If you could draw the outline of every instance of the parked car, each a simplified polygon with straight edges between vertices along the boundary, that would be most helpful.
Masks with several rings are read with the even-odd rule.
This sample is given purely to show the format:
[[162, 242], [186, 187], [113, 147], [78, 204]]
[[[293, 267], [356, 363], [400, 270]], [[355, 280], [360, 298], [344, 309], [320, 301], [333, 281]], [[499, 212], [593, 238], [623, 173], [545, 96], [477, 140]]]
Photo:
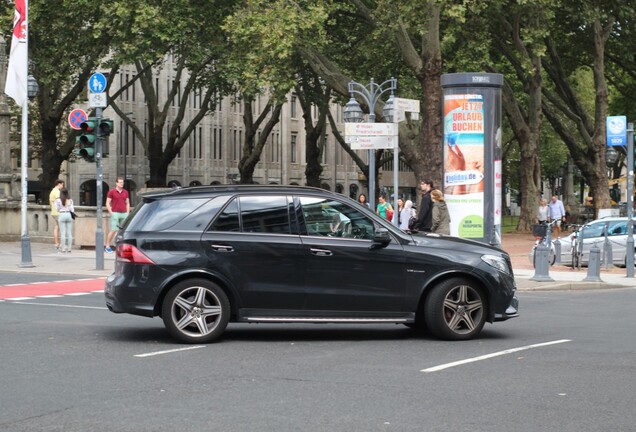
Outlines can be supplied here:
[[179, 341], [189, 343], [210, 342], [220, 337], [229, 322], [260, 323], [397, 323], [423, 329], [442, 339], [461, 340], [477, 337], [486, 322], [502, 321], [519, 315], [516, 288], [509, 256], [502, 250], [474, 241], [432, 234], [407, 235], [365, 207], [342, 195], [308, 187], [243, 185], [188, 188], [145, 196], [125, 222], [117, 237], [115, 271], [107, 279], [105, 289], [106, 304], [111, 311], [152, 317], [160, 316], [170, 334]]
[[[577, 231], [570, 233], [566, 236], [559, 238], [561, 250], [560, 261], [562, 265], [572, 265], [573, 261], [576, 266], [577, 254], [572, 252], [578, 240], [579, 242], [582, 237], [581, 266], [587, 266], [589, 262], [589, 252], [594, 245], [600, 249], [602, 259], [604, 246], [606, 239], [605, 232], [607, 232], [607, 240], [611, 246], [613, 265], [625, 267], [626, 263], [626, 246], [628, 235], [628, 219], [625, 217], [606, 217], [600, 219], [594, 220], [584, 225]], [[554, 243], [555, 239], [552, 240], [551, 257], [556, 249]], [[633, 232], [636, 236], [636, 222], [632, 221], [634, 227]], [[534, 253], [530, 252], [529, 258], [532, 263]]]

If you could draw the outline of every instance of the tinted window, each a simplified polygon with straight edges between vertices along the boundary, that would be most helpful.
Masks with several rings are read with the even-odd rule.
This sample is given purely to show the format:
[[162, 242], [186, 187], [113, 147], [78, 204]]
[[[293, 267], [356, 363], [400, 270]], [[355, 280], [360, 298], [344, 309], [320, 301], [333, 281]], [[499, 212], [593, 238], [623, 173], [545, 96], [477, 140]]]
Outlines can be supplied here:
[[242, 232], [263, 233], [272, 233], [291, 234], [289, 214], [290, 214], [288, 200], [286, 196], [246, 196], [239, 199], [242, 228]]
[[230, 203], [219, 215], [209, 230], [212, 231], [235, 232], [240, 232], [240, 228], [238, 206], [238, 199], [233, 199]]
[[180, 221], [205, 203], [211, 198], [189, 198], [185, 199], [161, 199], [145, 203], [135, 214], [126, 229], [129, 231], [160, 231], [171, 227]]
[[312, 197], [300, 197], [307, 233], [309, 235], [366, 239], [372, 239], [374, 235], [374, 225], [372, 220], [359, 211], [341, 202], [335, 200]]

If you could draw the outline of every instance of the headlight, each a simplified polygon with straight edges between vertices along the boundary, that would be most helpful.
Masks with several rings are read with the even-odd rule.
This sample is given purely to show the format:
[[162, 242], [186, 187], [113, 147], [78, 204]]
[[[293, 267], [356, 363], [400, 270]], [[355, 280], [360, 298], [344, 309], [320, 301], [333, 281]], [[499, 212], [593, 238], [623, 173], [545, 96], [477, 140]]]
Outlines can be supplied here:
[[511, 271], [505, 259], [501, 257], [492, 255], [482, 255], [481, 258], [485, 263], [495, 268], [501, 272], [510, 275]]

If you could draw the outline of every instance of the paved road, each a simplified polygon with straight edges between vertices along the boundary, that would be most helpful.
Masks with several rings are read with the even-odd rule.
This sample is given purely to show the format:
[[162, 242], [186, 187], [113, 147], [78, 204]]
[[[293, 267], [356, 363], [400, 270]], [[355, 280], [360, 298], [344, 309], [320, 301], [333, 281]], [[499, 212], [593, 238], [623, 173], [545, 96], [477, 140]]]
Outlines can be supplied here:
[[632, 431], [636, 418], [633, 408], [634, 368], [635, 289], [595, 291], [521, 293], [522, 317], [486, 327], [480, 340], [452, 343], [417, 337], [403, 326], [275, 325], [231, 325], [221, 343], [199, 346], [178, 345], [168, 338], [160, 320], [112, 314], [105, 309], [102, 294], [0, 302], [0, 364], [4, 365], [0, 380], [0, 431], [141, 431], [206, 430], [231, 431], [262, 430], [291, 431], [447, 431], [451, 430], [490, 431]]

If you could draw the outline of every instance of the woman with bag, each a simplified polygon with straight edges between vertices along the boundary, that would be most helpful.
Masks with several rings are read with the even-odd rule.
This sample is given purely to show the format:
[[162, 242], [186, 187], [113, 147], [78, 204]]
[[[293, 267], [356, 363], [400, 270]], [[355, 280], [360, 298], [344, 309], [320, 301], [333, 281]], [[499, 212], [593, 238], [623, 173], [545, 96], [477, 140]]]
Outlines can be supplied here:
[[378, 199], [379, 202], [376, 208], [376, 213], [381, 217], [391, 222], [393, 218], [393, 208], [390, 204], [386, 202], [385, 196], [381, 195]]
[[415, 211], [413, 208], [413, 203], [410, 199], [405, 201], [403, 208], [400, 212], [400, 219], [399, 228], [406, 231], [410, 230], [410, 227], [415, 221], [411, 219], [414, 219], [416, 215]]
[[64, 188], [60, 190], [60, 197], [55, 200], [55, 206], [59, 213], [58, 221], [60, 226], [60, 237], [61, 243], [58, 252], [61, 253], [71, 253], [72, 239], [73, 220], [74, 208], [73, 201], [69, 196], [68, 190]]

